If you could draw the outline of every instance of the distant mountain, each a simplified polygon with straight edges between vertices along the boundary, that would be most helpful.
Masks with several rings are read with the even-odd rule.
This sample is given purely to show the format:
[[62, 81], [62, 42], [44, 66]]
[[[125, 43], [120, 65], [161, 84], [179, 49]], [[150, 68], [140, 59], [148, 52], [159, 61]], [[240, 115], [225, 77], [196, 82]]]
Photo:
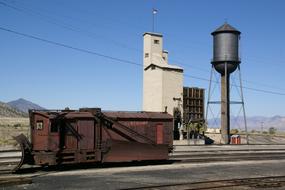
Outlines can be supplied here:
[[[267, 131], [270, 127], [274, 127], [278, 129], [277, 130], [281, 131], [285, 131], [285, 116], [281, 116], [277, 115], [277, 116], [270, 117], [258, 116], [251, 117], [247, 117], [247, 124], [248, 130], [262, 130]], [[234, 128], [244, 130], [244, 122], [243, 117], [231, 117], [231, 128]], [[220, 118], [217, 118], [213, 119], [209, 119], [208, 122], [208, 126], [211, 128], [219, 128], [220, 126]]]
[[28, 113], [28, 110], [31, 109], [36, 109], [41, 110], [46, 109], [34, 103], [29, 101], [22, 98], [20, 98], [20, 99], [8, 102], [7, 104], [12, 107], [23, 112]]
[[18, 110], [14, 108], [13, 108], [7, 104], [2, 102], [0, 102], [0, 117], [28, 117], [28, 114], [24, 112]]

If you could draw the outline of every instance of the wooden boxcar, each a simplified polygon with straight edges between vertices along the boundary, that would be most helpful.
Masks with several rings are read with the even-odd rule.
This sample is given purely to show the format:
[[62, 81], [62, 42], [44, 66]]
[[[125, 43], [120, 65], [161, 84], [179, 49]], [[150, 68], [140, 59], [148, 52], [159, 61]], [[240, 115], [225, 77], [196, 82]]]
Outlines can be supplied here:
[[172, 150], [173, 134], [173, 117], [167, 113], [147, 112], [102, 112], [97, 108], [85, 108], [75, 111], [66, 110], [56, 111], [42, 111], [30, 110], [31, 137], [31, 143], [22, 135], [15, 138], [21, 144], [22, 150], [22, 158], [21, 162], [15, 169], [19, 169], [22, 164], [53, 165], [75, 163], [98, 162], [123, 162], [147, 160], [163, 160], [168, 159], [168, 153]]

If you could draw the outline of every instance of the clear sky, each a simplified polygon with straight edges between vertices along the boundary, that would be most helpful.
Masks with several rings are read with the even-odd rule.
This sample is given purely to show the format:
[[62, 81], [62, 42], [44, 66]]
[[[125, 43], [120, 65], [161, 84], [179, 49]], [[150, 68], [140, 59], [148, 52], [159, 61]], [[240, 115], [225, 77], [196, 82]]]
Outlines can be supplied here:
[[[156, 8], [155, 31], [164, 34], [164, 49], [169, 50], [169, 62], [183, 67], [186, 75], [208, 79], [210, 75], [212, 52], [212, 37], [210, 33], [226, 21], [241, 31], [241, 67], [244, 86], [284, 94], [279, 95], [244, 89], [247, 115], [252, 116], [261, 115], [266, 116], [285, 115], [285, 45], [285, 10], [285, 1], [281, 0], [175, 0], [171, 1], [161, 0], [86, 0], [82, 1], [68, 0], [0, 0], [0, 27], [35, 36], [56, 42], [136, 63], [142, 64], [143, 33], [152, 30], [152, 7]], [[120, 62], [106, 58], [46, 43], [0, 30], [0, 101], [6, 102], [20, 98], [25, 98], [47, 108], [61, 109], [67, 107], [73, 108], [86, 107], [100, 107], [106, 110], [141, 110], [142, 104], [142, 66]], [[185, 77], [183, 85], [208, 88], [209, 81]], [[219, 100], [218, 95], [212, 98]]]

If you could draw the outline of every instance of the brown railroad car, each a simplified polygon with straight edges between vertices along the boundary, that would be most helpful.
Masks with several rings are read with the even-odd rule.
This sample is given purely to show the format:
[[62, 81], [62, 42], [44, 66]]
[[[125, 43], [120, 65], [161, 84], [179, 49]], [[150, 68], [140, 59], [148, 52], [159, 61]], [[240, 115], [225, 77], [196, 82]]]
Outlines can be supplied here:
[[65, 110], [57, 111], [44, 111], [30, 110], [31, 138], [31, 142], [23, 135], [16, 137], [22, 148], [22, 159], [20, 164], [14, 169], [17, 170], [24, 164], [47, 165], [94, 162], [123, 162], [149, 160], [163, 160], [168, 159], [168, 153], [172, 150], [173, 134], [173, 117], [167, 113], [147, 112], [102, 112], [97, 108], [84, 108], [76, 111]]

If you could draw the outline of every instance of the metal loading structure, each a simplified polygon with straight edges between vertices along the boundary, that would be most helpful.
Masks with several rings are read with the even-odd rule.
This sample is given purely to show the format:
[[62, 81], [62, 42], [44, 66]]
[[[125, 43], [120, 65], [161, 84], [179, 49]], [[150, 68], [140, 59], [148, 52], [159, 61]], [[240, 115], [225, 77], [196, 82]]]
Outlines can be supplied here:
[[186, 136], [188, 143], [192, 143], [197, 144], [196, 139], [197, 140], [201, 139], [200, 143], [203, 142], [204, 138], [204, 132], [205, 132], [204, 128], [205, 124], [204, 109], [204, 103], [205, 89], [194, 87], [183, 87], [183, 127], [180, 131], [180, 138], [181, 140]]
[[21, 161], [15, 169], [15, 171], [20, 169], [23, 164], [36, 165], [55, 165], [81, 163], [100, 162], [126, 162], [146, 160], [164, 160], [168, 159], [168, 153], [172, 151], [173, 133], [173, 117], [167, 113], [153, 112], [103, 112], [97, 108], [85, 108], [78, 110], [30, 110], [31, 142], [23, 135], [15, 137], [22, 149], [22, 157]]
[[[239, 51], [239, 46], [240, 34], [242, 33], [227, 23], [226, 23], [211, 33], [213, 37], [213, 59], [211, 63], [212, 65], [208, 94], [207, 108], [206, 113], [206, 121], [208, 118], [209, 104], [221, 104], [221, 129], [220, 127], [221, 135], [221, 144], [230, 144], [230, 104], [241, 104], [242, 108], [245, 128], [247, 145], [249, 143], [248, 140], [247, 127], [245, 111], [244, 102], [242, 83], [241, 77]], [[230, 96], [230, 74], [234, 72], [238, 68], [239, 76], [239, 85], [240, 95], [241, 101], [231, 101]], [[211, 101], [211, 96], [213, 77], [213, 73], [215, 69], [221, 76], [221, 101]]]
[[183, 87], [183, 119], [184, 123], [199, 122], [203, 122], [204, 120], [204, 94], [205, 90], [203, 89], [194, 87], [194, 88], [187, 87]]

